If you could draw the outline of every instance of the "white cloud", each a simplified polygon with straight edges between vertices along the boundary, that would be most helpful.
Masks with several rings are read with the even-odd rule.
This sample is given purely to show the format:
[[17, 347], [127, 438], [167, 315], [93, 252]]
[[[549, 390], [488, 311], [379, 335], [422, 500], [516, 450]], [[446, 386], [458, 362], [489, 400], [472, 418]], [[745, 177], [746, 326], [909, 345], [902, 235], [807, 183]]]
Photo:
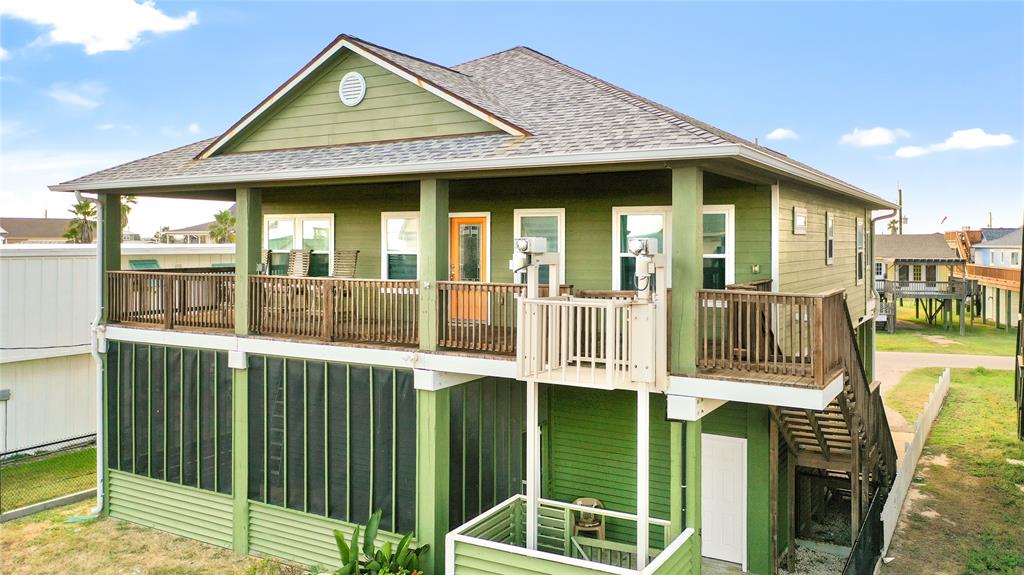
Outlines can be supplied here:
[[905, 158], [916, 157], [928, 154], [929, 150], [920, 146], [904, 146], [897, 149], [895, 153], [895, 156]]
[[945, 141], [925, 147], [917, 146], [905, 146], [898, 149], [895, 155], [902, 158], [919, 157], [930, 153], [954, 150], [974, 150], [991, 147], [1001, 147], [1013, 145], [1016, 141], [1010, 134], [990, 134], [979, 128], [954, 131]]
[[785, 128], [776, 128], [766, 135], [766, 140], [787, 140], [798, 139], [799, 135], [793, 130]]
[[893, 129], [882, 127], [876, 127], [867, 129], [855, 128], [852, 133], [845, 134], [840, 138], [840, 143], [857, 147], [871, 147], [891, 144], [899, 138], [906, 138], [910, 135], [906, 130], [900, 129]]
[[189, 11], [183, 16], [172, 17], [157, 9], [153, 0], [138, 3], [133, 0], [93, 0], [88, 2], [79, 0], [0, 0], [0, 15], [25, 20], [50, 29], [36, 41], [43, 44], [65, 43], [82, 45], [87, 54], [96, 54], [107, 51], [128, 51], [137, 44], [145, 32], [164, 33], [184, 30], [198, 23], [196, 11]]
[[54, 84], [45, 94], [60, 103], [68, 106], [87, 109], [93, 109], [97, 107], [101, 104], [100, 98], [106, 90], [103, 84], [96, 82], [85, 82], [72, 86], [65, 84]]
[[197, 123], [193, 122], [188, 124], [187, 129], [188, 133], [195, 135], [200, 133], [200, 127]]
[[6, 60], [10, 58], [10, 54], [7, 50], [2, 47], [0, 47], [0, 61]]

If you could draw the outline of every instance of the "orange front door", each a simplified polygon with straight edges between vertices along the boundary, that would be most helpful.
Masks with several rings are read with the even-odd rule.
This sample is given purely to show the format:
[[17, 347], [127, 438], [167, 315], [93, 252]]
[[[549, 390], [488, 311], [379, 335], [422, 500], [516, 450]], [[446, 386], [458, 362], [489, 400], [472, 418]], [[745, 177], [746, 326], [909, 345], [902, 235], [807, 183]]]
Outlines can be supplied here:
[[[488, 282], [487, 269], [487, 218], [482, 216], [450, 217], [449, 260], [450, 266], [449, 279], [453, 281], [476, 282]], [[488, 319], [488, 311], [487, 307], [488, 297], [486, 293], [466, 293], [461, 289], [451, 295], [452, 316], [457, 319], [480, 321]]]

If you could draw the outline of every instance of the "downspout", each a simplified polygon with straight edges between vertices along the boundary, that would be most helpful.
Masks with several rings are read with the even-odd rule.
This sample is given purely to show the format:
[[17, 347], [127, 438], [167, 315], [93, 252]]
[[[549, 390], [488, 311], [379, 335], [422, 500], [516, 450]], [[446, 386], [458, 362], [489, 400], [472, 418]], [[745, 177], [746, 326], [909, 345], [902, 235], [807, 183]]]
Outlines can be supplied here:
[[102, 203], [96, 198], [87, 198], [78, 191], [74, 191], [75, 197], [77, 202], [90, 202], [95, 205], [97, 213], [96, 248], [96, 313], [90, 325], [90, 331], [92, 335], [90, 353], [96, 365], [96, 494], [97, 505], [91, 512], [98, 515], [104, 508], [105, 483], [104, 450], [104, 419], [103, 415], [104, 397], [104, 363], [99, 350], [101, 337], [103, 330], [101, 323], [104, 309], [103, 292], [103, 277], [104, 265], [100, 248], [103, 235], [103, 210]]

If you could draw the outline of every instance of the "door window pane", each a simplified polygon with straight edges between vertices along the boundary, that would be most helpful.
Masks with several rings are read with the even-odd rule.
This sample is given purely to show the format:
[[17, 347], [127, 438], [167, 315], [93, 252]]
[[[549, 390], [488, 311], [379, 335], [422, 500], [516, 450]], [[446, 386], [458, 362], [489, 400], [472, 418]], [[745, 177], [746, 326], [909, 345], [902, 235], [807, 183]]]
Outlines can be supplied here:
[[477, 224], [459, 224], [458, 231], [459, 245], [460, 281], [481, 281], [481, 226]]
[[419, 220], [417, 215], [396, 215], [385, 217], [385, 243], [384, 248], [386, 255], [385, 262], [386, 268], [385, 273], [387, 278], [396, 280], [417, 279], [418, 234]]
[[329, 250], [329, 242], [330, 224], [325, 220], [303, 220], [302, 225], [303, 229], [302, 244], [302, 249], [323, 252]]
[[294, 225], [292, 219], [270, 219], [268, 223], [267, 236], [268, 234], [268, 248], [275, 251], [287, 251], [293, 249], [294, 241]]
[[727, 249], [726, 224], [727, 219], [726, 214], [721, 213], [703, 214], [703, 252], [705, 255], [716, 254], [720, 255], [725, 254]]
[[665, 251], [664, 234], [664, 217], [660, 214], [622, 214], [620, 218], [620, 252], [627, 253], [629, 240], [640, 238], [652, 238], [657, 240], [660, 253]]
[[[547, 239], [547, 250], [550, 252], [559, 252], [561, 247], [559, 243], [558, 231], [559, 227], [558, 222], [558, 216], [554, 215], [535, 215], [531, 216], [522, 216], [520, 220], [520, 226], [519, 235], [522, 237], [541, 237]], [[547, 284], [549, 280], [549, 265], [543, 265], [539, 267], [539, 283], [543, 285]]]
[[726, 260], [723, 258], [704, 258], [703, 263], [703, 285], [704, 289], [724, 289], [726, 285]]

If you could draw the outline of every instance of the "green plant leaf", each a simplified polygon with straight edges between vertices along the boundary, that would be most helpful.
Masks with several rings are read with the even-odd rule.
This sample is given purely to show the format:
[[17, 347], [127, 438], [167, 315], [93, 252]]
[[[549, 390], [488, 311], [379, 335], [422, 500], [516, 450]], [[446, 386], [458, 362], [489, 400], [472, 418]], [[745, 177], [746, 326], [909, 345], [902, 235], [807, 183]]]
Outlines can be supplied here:
[[360, 528], [358, 525], [356, 525], [352, 534], [350, 547], [352, 555], [353, 555], [352, 560], [355, 561], [358, 559], [358, 543]]
[[392, 545], [390, 541], [386, 541], [383, 545], [380, 551], [384, 558], [390, 559], [392, 555]]
[[371, 516], [366, 525], [363, 547], [364, 556], [371, 557], [375, 555], [375, 541], [382, 513], [378, 508]]
[[344, 534], [338, 530], [334, 530], [334, 535], [342, 565], [348, 564], [350, 559], [350, 549], [344, 538]]
[[400, 556], [407, 553], [410, 542], [412, 537], [412, 533], [410, 532], [403, 537], [400, 541], [397, 548], [396, 554]]

